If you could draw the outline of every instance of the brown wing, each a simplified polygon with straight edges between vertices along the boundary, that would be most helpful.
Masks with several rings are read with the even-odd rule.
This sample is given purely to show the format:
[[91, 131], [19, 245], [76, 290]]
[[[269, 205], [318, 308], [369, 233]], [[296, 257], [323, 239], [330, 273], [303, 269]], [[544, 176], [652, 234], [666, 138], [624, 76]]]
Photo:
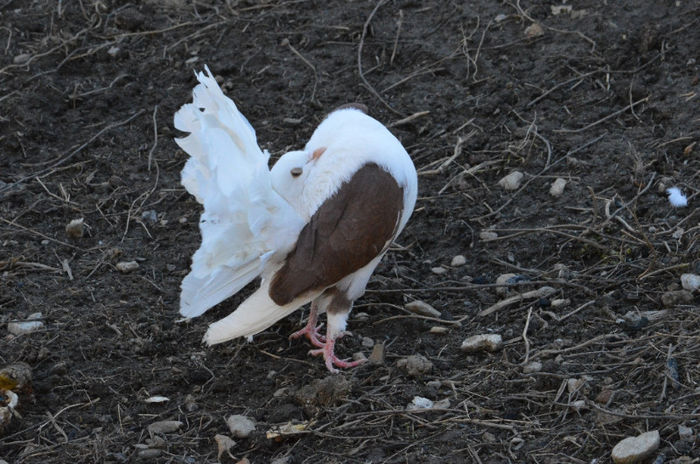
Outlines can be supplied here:
[[270, 296], [278, 305], [285, 305], [298, 296], [312, 290], [319, 290], [329, 287], [367, 264], [381, 253], [395, 232], [403, 207], [403, 191], [391, 174], [373, 163], [365, 165], [331, 197], [324, 202], [301, 232], [295, 248], [289, 253], [282, 268], [273, 276], [270, 288]]

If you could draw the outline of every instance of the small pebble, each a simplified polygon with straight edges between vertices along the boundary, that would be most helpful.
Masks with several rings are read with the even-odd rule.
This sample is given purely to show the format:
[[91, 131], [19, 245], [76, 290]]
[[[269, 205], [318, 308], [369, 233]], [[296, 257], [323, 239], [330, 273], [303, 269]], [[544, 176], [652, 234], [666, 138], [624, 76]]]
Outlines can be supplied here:
[[612, 397], [613, 395], [613, 391], [608, 389], [604, 389], [600, 391], [600, 393], [595, 397], [594, 401], [602, 405], [607, 405]]
[[581, 378], [571, 378], [567, 380], [567, 388], [568, 392], [572, 394], [578, 391], [582, 388], [585, 383], [585, 380]]
[[120, 262], [116, 264], [116, 268], [121, 272], [126, 273], [131, 272], [139, 268], [139, 264], [135, 261], [130, 261], [126, 262]]
[[485, 351], [493, 352], [501, 348], [502, 344], [502, 337], [498, 334], [482, 334], [478, 335], [475, 335], [468, 338], [463, 341], [460, 349], [465, 352], [470, 353]]
[[444, 267], [438, 266], [436, 267], [431, 268], [431, 271], [435, 274], [439, 274], [437, 275], [443, 274], [448, 271]]
[[435, 317], [437, 318], [441, 316], [441, 312], [437, 310], [427, 303], [420, 300], [416, 300], [405, 304], [404, 308], [412, 313], [421, 315], [429, 317]]
[[658, 430], [647, 432], [635, 437], [628, 437], [619, 442], [612, 450], [612, 459], [617, 464], [630, 464], [640, 462], [650, 457], [660, 444], [660, 436]]
[[557, 197], [561, 196], [567, 183], [566, 179], [561, 178], [557, 178], [552, 184], [549, 191], [549, 194], [555, 197]]
[[183, 217], [185, 216], [178, 218], [178, 222], [181, 224], [187, 223], [188, 221], [187, 217]]
[[679, 424], [678, 426], [678, 430], [679, 438], [683, 440], [692, 441], [694, 438], [694, 432], [692, 428]]
[[457, 255], [452, 258], [450, 265], [453, 267], [458, 267], [463, 265], [466, 264], [466, 257], [462, 255]]
[[586, 405], [585, 400], [578, 400], [571, 402], [569, 405], [571, 409], [578, 412], [586, 408]]
[[554, 308], [559, 308], [568, 306], [571, 302], [570, 299], [555, 299], [551, 301], [551, 307]]
[[666, 307], [670, 307], [674, 306], [678, 304], [684, 304], [692, 302], [693, 298], [692, 294], [686, 290], [679, 290], [675, 291], [670, 291], [662, 294], [661, 298], [662, 302]]
[[228, 436], [220, 434], [215, 434], [214, 439], [217, 445], [217, 459], [220, 463], [222, 454], [225, 452], [229, 452], [231, 448], [235, 446], [236, 442]]
[[498, 234], [496, 232], [490, 231], [483, 231], [479, 233], [479, 235], [480, 239], [484, 241], [494, 240], [498, 238]]
[[506, 295], [509, 291], [509, 287], [505, 286], [508, 282], [510, 280], [517, 276], [513, 273], [506, 273], [500, 275], [496, 280], [496, 284], [501, 285], [505, 285], [501, 287], [496, 287], [496, 293], [500, 295]]
[[383, 365], [385, 357], [385, 347], [384, 343], [378, 343], [373, 346], [372, 351], [368, 359], [370, 364], [375, 365]]
[[507, 15], [500, 13], [494, 17], [494, 22], [499, 23], [507, 19]]
[[147, 429], [150, 435], [155, 435], [153, 434], [159, 433], [163, 434], [175, 432], [180, 429], [184, 424], [180, 421], [167, 420], [155, 422], [149, 425]]
[[700, 287], [700, 276], [695, 274], [686, 273], [681, 275], [681, 284], [684, 289], [691, 292], [691, 293], [697, 291]]
[[80, 218], [76, 219], [70, 221], [65, 227], [66, 235], [71, 238], [77, 239], [83, 237], [84, 233], [84, 218]]
[[431, 388], [438, 389], [442, 386], [442, 382], [439, 380], [431, 380], [433, 381], [428, 381], [426, 384], [426, 386]]
[[117, 56], [119, 54], [120, 50], [120, 48], [116, 46], [112, 46], [107, 50], [107, 54], [113, 58]]
[[433, 408], [434, 403], [430, 399], [418, 396], [415, 396], [412, 400], [407, 406], [406, 409], [408, 410], [425, 409], [429, 409]]
[[435, 409], [447, 409], [449, 408], [451, 404], [449, 399], [445, 397], [445, 399], [434, 402], [433, 407]]
[[367, 348], [371, 348], [373, 347], [375, 343], [373, 339], [369, 337], [363, 337], [361, 342], [362, 346]]
[[550, 7], [553, 15], [558, 15], [563, 13], [566, 14], [570, 14], [572, 11], [572, 6], [570, 5], [551, 5]]
[[230, 415], [226, 420], [227, 425], [233, 437], [242, 438], [246, 438], [255, 430], [256, 426], [255, 422], [247, 416], [239, 415]]
[[29, 315], [26, 321], [16, 322], [8, 322], [8, 330], [11, 334], [15, 335], [19, 335], [28, 334], [40, 329], [45, 325], [40, 319], [42, 318], [42, 312], [38, 312]]
[[409, 376], [416, 377], [421, 377], [422, 375], [431, 371], [433, 367], [433, 365], [428, 359], [421, 355], [413, 355], [403, 358], [397, 361], [397, 367], [404, 370]]
[[524, 174], [518, 171], [514, 171], [503, 178], [497, 184], [506, 190], [510, 191], [518, 189], [520, 187]]
[[157, 222], [157, 212], [154, 210], [147, 210], [142, 213], [141, 218], [145, 221], [152, 224], [156, 222]]
[[153, 459], [159, 457], [162, 453], [163, 452], [159, 449], [154, 449], [148, 448], [150, 449], [143, 449], [138, 451], [137, 455], [137, 459], [140, 460], [146, 460]]
[[27, 62], [31, 58], [30, 54], [29, 54], [24, 53], [16, 55], [13, 59], [13, 63], [16, 64], [23, 64]]
[[429, 333], [434, 334], [436, 334], [440, 335], [448, 333], [449, 329], [447, 327], [441, 326], [434, 326], [430, 328]]
[[529, 374], [530, 373], [540, 372], [542, 369], [542, 363], [537, 361], [534, 361], [529, 363], [523, 367], [523, 373]]
[[364, 362], [368, 360], [367, 359], [363, 352], [354, 352], [352, 358], [355, 361], [360, 361]]
[[544, 35], [544, 31], [542, 27], [537, 23], [533, 23], [527, 27], [524, 32], [527, 38], [535, 38]]

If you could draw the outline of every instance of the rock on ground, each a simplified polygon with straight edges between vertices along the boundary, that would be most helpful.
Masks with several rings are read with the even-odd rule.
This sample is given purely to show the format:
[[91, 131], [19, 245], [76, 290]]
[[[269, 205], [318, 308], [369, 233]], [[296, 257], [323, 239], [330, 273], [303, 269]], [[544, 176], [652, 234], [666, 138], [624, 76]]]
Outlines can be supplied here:
[[640, 462], [651, 456], [651, 454], [660, 446], [660, 436], [658, 430], [647, 432], [635, 437], [628, 437], [619, 442], [612, 450], [612, 459], [617, 464], [630, 464]]

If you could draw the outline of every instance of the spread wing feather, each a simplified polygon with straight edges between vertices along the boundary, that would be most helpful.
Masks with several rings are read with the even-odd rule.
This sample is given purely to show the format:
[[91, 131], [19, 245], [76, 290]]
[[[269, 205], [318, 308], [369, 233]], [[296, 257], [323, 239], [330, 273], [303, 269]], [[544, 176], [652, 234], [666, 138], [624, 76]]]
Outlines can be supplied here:
[[190, 156], [182, 171], [182, 185], [205, 207], [200, 219], [202, 244], [193, 257], [191, 271], [183, 281], [181, 288], [180, 314], [189, 318], [200, 315], [213, 306], [234, 294], [263, 272], [268, 261], [284, 255], [292, 248], [304, 221], [285, 200], [273, 190], [268, 165], [269, 154], [258, 147], [254, 129], [232, 101], [224, 95], [209, 70], [205, 71], [197, 74], [198, 84], [193, 91], [193, 102], [185, 105], [175, 114], [174, 123], [176, 128], [190, 134], [175, 141]]

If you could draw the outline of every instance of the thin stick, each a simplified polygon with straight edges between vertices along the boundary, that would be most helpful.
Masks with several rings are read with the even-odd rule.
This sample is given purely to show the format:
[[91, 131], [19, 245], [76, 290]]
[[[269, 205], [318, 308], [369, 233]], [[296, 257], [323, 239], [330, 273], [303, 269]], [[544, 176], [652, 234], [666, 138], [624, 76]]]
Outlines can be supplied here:
[[525, 325], [522, 333], [522, 337], [525, 345], [525, 357], [521, 365], [527, 364], [529, 357], [530, 345], [529, 341], [527, 337], [527, 333], [532, 313], [532, 306], [530, 306], [527, 316]]
[[149, 152], [148, 159], [148, 171], [150, 172], [151, 168], [152, 156], [158, 144], [157, 129], [157, 117], [156, 119], [157, 113], [158, 105], [155, 105], [154, 108], [152, 117], [153, 121], [154, 141], [152, 148]]
[[390, 65], [392, 65], [396, 54], [399, 38], [401, 31], [403, 20], [403, 10], [399, 10], [399, 18], [397, 24], [397, 30], [393, 47], [392, 53], [390, 59]]
[[609, 115], [602, 118], [587, 125], [582, 128], [576, 129], [554, 129], [553, 132], [564, 133], [575, 133], [582, 132], [623, 113], [633, 108], [640, 103], [648, 101], [650, 97], [648, 96], [630, 104], [619, 110], [614, 112]]
[[362, 66], [362, 53], [364, 42], [370, 22], [379, 8], [385, 4], [387, 0], [380, 0], [375, 6], [364, 24], [358, 48], [357, 60], [358, 62], [358, 72], [361, 79], [368, 90], [383, 104], [391, 111], [396, 114], [403, 116], [400, 112], [396, 110], [388, 104], [365, 78]]
[[50, 166], [38, 172], [26, 176], [12, 183], [8, 183], [5, 187], [0, 189], [0, 194], [31, 178], [42, 176], [57, 167], [63, 164], [72, 158], [100, 136], [106, 132], [117, 127], [123, 126], [142, 114], [145, 110], [141, 109], [124, 120], [107, 126], [98, 132], [85, 142], [63, 158], [58, 160]]

